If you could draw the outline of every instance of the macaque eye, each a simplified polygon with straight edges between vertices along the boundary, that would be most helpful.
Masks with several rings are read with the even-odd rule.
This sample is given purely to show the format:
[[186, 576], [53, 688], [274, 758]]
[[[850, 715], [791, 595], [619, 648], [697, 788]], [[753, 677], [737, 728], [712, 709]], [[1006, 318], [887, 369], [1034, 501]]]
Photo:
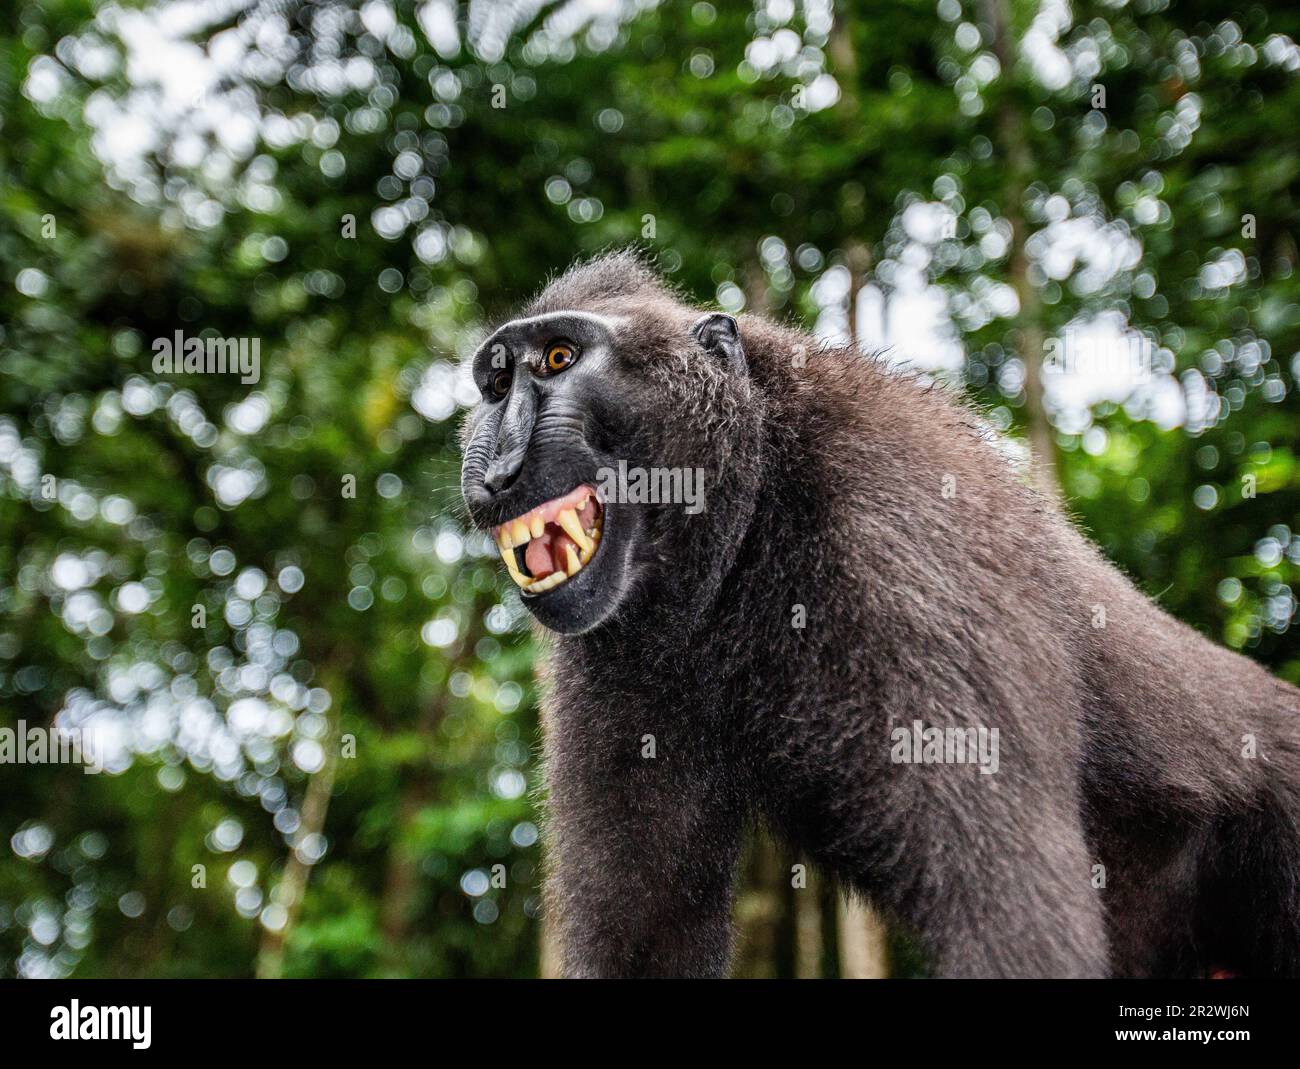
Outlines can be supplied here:
[[507, 369], [500, 369], [490, 379], [490, 390], [494, 397], [503, 399], [509, 391], [512, 384], [513, 376], [511, 371]]
[[573, 364], [577, 358], [576, 352], [572, 346], [565, 342], [553, 342], [546, 349], [544, 360], [545, 368], [548, 373], [557, 373], [564, 370]]

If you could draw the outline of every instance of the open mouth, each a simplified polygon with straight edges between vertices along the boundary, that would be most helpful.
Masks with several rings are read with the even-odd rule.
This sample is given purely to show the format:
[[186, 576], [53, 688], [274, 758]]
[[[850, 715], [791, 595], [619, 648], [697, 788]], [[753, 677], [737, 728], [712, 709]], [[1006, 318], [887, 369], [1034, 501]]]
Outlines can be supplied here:
[[590, 562], [600, 541], [603, 521], [603, 510], [593, 487], [583, 485], [564, 495], [541, 504], [524, 514], [491, 529], [499, 550], [512, 579], [525, 594], [538, 595], [558, 587], [577, 574]]

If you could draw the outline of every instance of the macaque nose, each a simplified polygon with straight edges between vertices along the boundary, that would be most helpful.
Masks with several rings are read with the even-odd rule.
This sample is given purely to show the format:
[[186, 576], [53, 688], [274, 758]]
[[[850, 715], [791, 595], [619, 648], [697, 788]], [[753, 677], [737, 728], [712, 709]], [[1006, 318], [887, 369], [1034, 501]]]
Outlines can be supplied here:
[[491, 493], [496, 494], [504, 490], [515, 480], [522, 465], [527, 446], [520, 446], [501, 455], [489, 466], [482, 480]]
[[498, 494], [511, 485], [521, 470], [532, 434], [537, 412], [538, 399], [535, 390], [516, 380], [496, 431], [493, 452], [495, 456], [483, 476], [483, 484], [490, 494]]

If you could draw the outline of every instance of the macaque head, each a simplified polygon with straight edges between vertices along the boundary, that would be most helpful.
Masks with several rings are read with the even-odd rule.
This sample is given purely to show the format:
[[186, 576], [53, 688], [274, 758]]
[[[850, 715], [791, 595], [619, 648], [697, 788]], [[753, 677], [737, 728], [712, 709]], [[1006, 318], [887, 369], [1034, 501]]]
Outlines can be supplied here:
[[748, 524], [758, 487], [761, 405], [750, 381], [740, 325], [727, 314], [690, 309], [665, 288], [637, 256], [622, 252], [580, 265], [552, 283], [524, 313], [494, 330], [471, 356], [470, 370], [481, 397], [463, 427], [462, 491], [473, 522], [490, 532], [525, 605], [543, 626], [564, 634], [579, 634], [616, 620], [634, 623], [656, 609], [697, 607], [715, 595]]

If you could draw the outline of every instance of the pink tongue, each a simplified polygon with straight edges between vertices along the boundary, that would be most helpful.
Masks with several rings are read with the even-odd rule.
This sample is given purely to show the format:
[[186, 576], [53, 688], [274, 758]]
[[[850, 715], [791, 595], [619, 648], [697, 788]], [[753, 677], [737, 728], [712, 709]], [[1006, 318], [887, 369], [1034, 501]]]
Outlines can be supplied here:
[[551, 534], [549, 528], [540, 537], [534, 538], [527, 544], [525, 551], [525, 562], [530, 573], [536, 578], [542, 578], [556, 570], [552, 560], [551, 543]]
[[554, 525], [548, 524], [540, 537], [532, 539], [525, 548], [525, 564], [534, 578], [542, 578], [562, 568], [567, 556], [565, 547], [576, 545], [567, 534]]

